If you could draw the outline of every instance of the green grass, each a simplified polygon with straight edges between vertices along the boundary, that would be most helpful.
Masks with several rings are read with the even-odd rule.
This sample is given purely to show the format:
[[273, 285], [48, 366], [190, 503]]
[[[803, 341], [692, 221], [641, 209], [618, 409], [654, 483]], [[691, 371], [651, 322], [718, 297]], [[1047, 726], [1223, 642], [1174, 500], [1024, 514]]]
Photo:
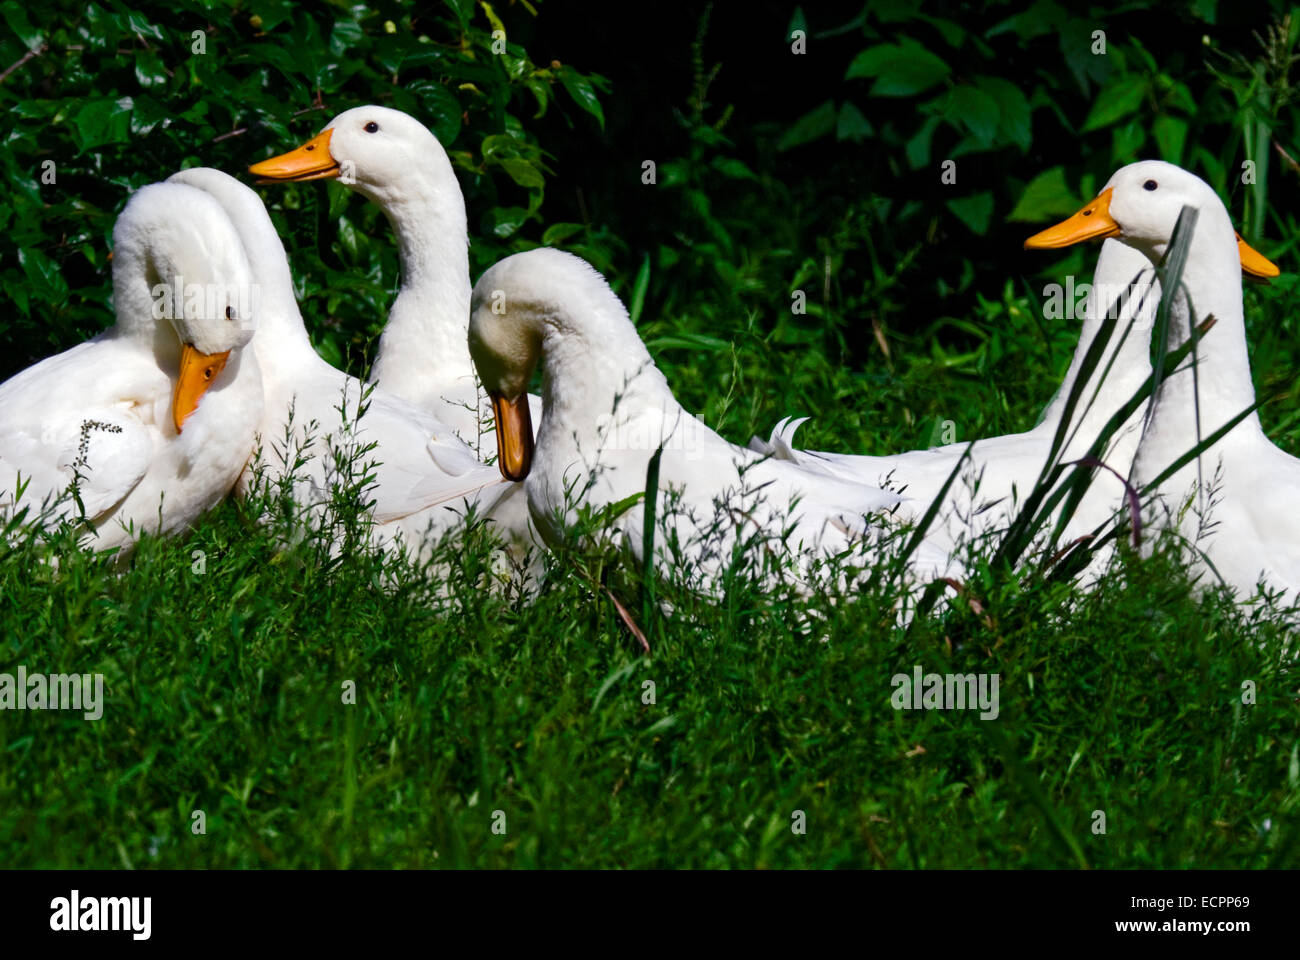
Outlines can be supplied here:
[[[66, 562], [57, 576], [15, 561], [4, 564], [6, 664], [105, 673], [109, 702], [99, 722], [55, 712], [1, 713], [0, 854], [10, 867], [677, 866], [1072, 866], [1072, 845], [1092, 867], [1295, 865], [1299, 788], [1294, 682], [1279, 665], [1283, 627], [1251, 621], [1222, 602], [1188, 603], [1177, 570], [1156, 560], [1086, 598], [1065, 619], [1052, 616], [1064, 593], [1002, 597], [990, 628], [963, 610], [902, 635], [869, 599], [822, 609], [825, 640], [798, 634], [791, 602], [742, 589], [718, 607], [698, 603], [677, 611], [649, 659], [640, 656], [610, 603], [567, 576], [530, 608], [502, 609], [490, 593], [460, 585], [441, 606], [418, 576], [388, 594], [372, 586], [383, 565], [355, 557], [328, 573], [300, 548], [281, 554], [228, 505], [186, 540], [145, 545], [128, 576], [114, 576], [93, 560]], [[918, 664], [929, 670], [1001, 674], [1001, 716], [986, 723], [971, 713], [893, 711], [890, 678]], [[192, 810], [206, 811], [207, 835], [190, 833]], [[191, 573], [193, 549], [208, 551], [207, 573]], [[1240, 705], [1244, 680], [1258, 685], [1257, 704]], [[807, 834], [790, 832], [794, 810], [807, 812]], [[1106, 812], [1107, 835], [1089, 832], [1096, 809]], [[356, 706], [341, 703], [346, 680], [357, 682]], [[493, 810], [505, 811], [505, 835], [492, 833]]]
[[[1180, 558], [1169, 548], [1144, 561], [1126, 554], [1093, 594], [1038, 580], [973, 574], [972, 597], [901, 629], [885, 592], [809, 598], [761, 587], [740, 570], [722, 600], [708, 601], [661, 584], [671, 616], [637, 602], [638, 573], [580, 544], [551, 557], [548, 584], [531, 606], [504, 600], [485, 584], [490, 545], [477, 533], [436, 553], [427, 566], [355, 549], [333, 558], [325, 541], [309, 536], [286, 547], [281, 527], [258, 520], [263, 505], [226, 503], [181, 539], [146, 540], [122, 572], [107, 559], [27, 540], [0, 555], [0, 670], [103, 672], [108, 700], [100, 721], [53, 711], [0, 712], [0, 860], [12, 867], [669, 867], [1262, 867], [1300, 864], [1300, 740], [1289, 614], [1236, 608], [1218, 595], [1193, 600]], [[931, 354], [895, 344], [891, 363], [863, 373], [836, 369], [808, 350], [797, 360], [735, 330], [737, 397], [775, 397], [797, 380], [821, 415], [822, 441], [865, 451], [906, 444], [926, 412], [926, 394], [941, 394], [975, 418], [969, 430], [1027, 427], [1055, 385], [1046, 346], [1015, 325], [1032, 307], [1010, 295], [996, 309], [1025, 346], [997, 362], [1008, 377], [994, 384], [975, 376], [981, 352], [936, 383]], [[999, 673], [1001, 716], [982, 722], [976, 712], [893, 710], [891, 677], [919, 665], [927, 672]], [[838, 393], [873, 378], [917, 415], [870, 422]], [[712, 416], [723, 407], [727, 388], [661, 353], [670, 380]], [[605, 588], [636, 613], [654, 648], [644, 657]], [[750, 407], [756, 427], [789, 408], [763, 399]], [[1275, 309], [1284, 291], [1268, 288], [1259, 309]], [[192, 811], [205, 811], [206, 834], [192, 833]], [[47, 548], [62, 554], [57, 571], [40, 560]], [[791, 831], [795, 811], [806, 813], [806, 834]], [[1255, 684], [1255, 704], [1242, 704], [1244, 682]], [[1106, 834], [1094, 834], [1095, 811], [1105, 812]], [[355, 705], [342, 702], [347, 682], [355, 682]]]

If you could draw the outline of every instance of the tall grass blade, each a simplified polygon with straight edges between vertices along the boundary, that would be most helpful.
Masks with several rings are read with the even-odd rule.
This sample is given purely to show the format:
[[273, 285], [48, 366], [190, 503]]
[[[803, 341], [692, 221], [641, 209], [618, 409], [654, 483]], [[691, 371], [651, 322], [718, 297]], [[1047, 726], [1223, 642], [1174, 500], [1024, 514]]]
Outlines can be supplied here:
[[642, 312], [650, 280], [651, 272], [650, 256], [646, 254], [635, 280], [629, 306], [629, 316], [633, 325], [637, 325]]
[[[1195, 208], [1184, 206], [1177, 221], [1162, 263], [1156, 270], [1162, 284], [1162, 295], [1152, 333], [1153, 347], [1156, 353], [1153, 362], [1154, 393], [1164, 380], [1168, 348], [1168, 327], [1172, 305], [1179, 292], [1192, 236], [1199, 213]], [[1144, 434], [1150, 420], [1152, 408], [1148, 406], [1143, 425]]]
[[[1059, 461], [1078, 401], [1118, 325], [1118, 317], [1127, 303], [1130, 290], [1126, 289], [1108, 311], [1085, 357], [1066, 403], [1051, 451], [1038, 480], [994, 555], [992, 566], [1006, 570], [1012, 570], [1066, 495], [1071, 495], [1057, 519], [1047, 546], [1050, 552], [1080, 504], [1096, 468], [1085, 464], [1077, 466], [1070, 482], [1057, 486], [1066, 468]], [[1168, 358], [1166, 336], [1173, 293], [1179, 289], [1197, 216], [1195, 208], [1184, 206], [1177, 221], [1165, 256], [1156, 270], [1162, 290], [1153, 337], [1158, 342], [1158, 353], [1152, 375], [1129, 402], [1109, 420], [1084, 457], [1100, 461], [1108, 441], [1145, 399], [1153, 395], [1163, 377]], [[1090, 554], [1101, 545], [1092, 544], [1080, 548]], [[1150, 419], [1149, 405], [1143, 428]]]
[[653, 614], [656, 608], [656, 590], [655, 543], [660, 467], [664, 447], [661, 443], [651, 457], [647, 466], [644, 505], [643, 510], [642, 547], [643, 618], [648, 628], [653, 621]]

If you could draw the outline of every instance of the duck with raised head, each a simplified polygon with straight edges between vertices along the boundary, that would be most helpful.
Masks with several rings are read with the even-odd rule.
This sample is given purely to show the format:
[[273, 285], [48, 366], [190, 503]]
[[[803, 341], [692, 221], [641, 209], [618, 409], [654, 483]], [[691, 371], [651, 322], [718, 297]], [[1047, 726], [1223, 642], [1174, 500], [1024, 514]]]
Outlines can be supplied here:
[[[468, 255], [468, 235], [464, 198], [448, 155], [434, 134], [415, 118], [395, 109], [374, 105], [351, 108], [334, 117], [318, 135], [294, 150], [252, 165], [249, 171], [265, 181], [282, 182], [335, 179], [379, 205], [397, 237], [401, 274], [400, 288], [388, 314], [369, 379], [393, 395], [418, 406], [449, 426], [487, 463], [497, 455], [497, 437], [490, 429], [491, 411], [479, 386], [467, 346], [471, 289]], [[521, 492], [511, 488], [495, 504], [490, 518], [519, 557], [537, 545], [528, 524], [528, 510]], [[532, 397], [533, 413], [540, 414], [540, 399]]]
[[[401, 274], [400, 287], [379, 342], [370, 378], [390, 392], [435, 413], [477, 449], [481, 431], [480, 400], [473, 365], [466, 346], [471, 294], [466, 213], [463, 195], [448, 155], [433, 133], [412, 116], [394, 109], [374, 105], [352, 108], [334, 117], [316, 137], [292, 151], [252, 165], [249, 171], [264, 180], [282, 182], [335, 179], [378, 205], [392, 225], [398, 244]], [[486, 458], [495, 452], [495, 437], [486, 432], [480, 453]]]
[[[1278, 275], [1278, 268], [1247, 245], [1235, 232], [1223, 202], [1205, 181], [1180, 167], [1161, 161], [1141, 161], [1117, 170], [1094, 200], [1068, 219], [1028, 239], [1026, 247], [1055, 248], [1098, 237], [1111, 237], [1141, 253], [1154, 266], [1162, 261], [1184, 206], [1198, 211], [1181, 280], [1171, 304], [1166, 346], [1172, 351], [1187, 342], [1196, 324], [1212, 316], [1217, 322], [1198, 345], [1194, 372], [1191, 360], [1162, 380], [1154, 397], [1134, 461], [1133, 480], [1146, 489], [1179, 458], [1255, 403], [1244, 324], [1242, 272], [1265, 278]], [[1212, 582], [1219, 578], [1244, 600], [1255, 594], [1257, 584], [1286, 592], [1286, 601], [1294, 604], [1300, 583], [1300, 521], [1294, 509], [1295, 490], [1300, 489], [1300, 461], [1269, 441], [1255, 412], [1250, 413], [1207, 449], [1152, 490], [1151, 515], [1157, 525], [1177, 532], [1194, 550], [1196, 568]]]

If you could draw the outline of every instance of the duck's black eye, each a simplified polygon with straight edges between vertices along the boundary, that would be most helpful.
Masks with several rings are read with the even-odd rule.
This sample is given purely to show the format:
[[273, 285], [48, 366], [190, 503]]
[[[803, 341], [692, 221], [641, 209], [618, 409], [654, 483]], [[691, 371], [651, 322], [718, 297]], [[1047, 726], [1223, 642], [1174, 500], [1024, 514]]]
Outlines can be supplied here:
[[374, 133], [378, 132], [379, 128], [378, 124], [374, 121], [370, 121], [365, 125], [364, 130], [369, 133]]
[[1148, 191], [1155, 191], [1158, 187], [1158, 183], [1154, 180], [1147, 180], [1143, 185], [1144, 189]]
[[225, 313], [226, 319], [233, 322], [236, 318], [235, 312], [233, 306], [226, 306]]

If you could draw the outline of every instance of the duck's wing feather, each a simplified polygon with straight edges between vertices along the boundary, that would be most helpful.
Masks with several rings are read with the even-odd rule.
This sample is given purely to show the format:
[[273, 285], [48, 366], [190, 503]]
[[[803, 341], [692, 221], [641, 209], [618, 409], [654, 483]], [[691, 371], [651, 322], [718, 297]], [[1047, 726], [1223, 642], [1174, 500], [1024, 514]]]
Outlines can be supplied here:
[[484, 465], [450, 427], [431, 415], [393, 396], [376, 392], [362, 421], [362, 440], [376, 439], [378, 445], [372, 455], [377, 459], [374, 518], [381, 524], [400, 519], [441, 504], [476, 495], [485, 488], [506, 484], [497, 467]]
[[19, 482], [27, 484], [21, 502], [35, 506], [58, 499], [74, 484], [80, 508], [69, 498], [60, 509], [59, 515], [83, 515], [93, 522], [124, 501], [146, 473], [155, 454], [158, 417], [167, 415], [171, 384], [154, 363], [143, 361], [114, 340], [94, 339], [28, 368], [0, 386], [0, 409], [4, 409], [4, 422], [0, 429], [0, 506], [13, 506]]
[[[155, 449], [154, 431], [123, 410], [88, 408], [68, 418], [39, 425], [7, 425], [0, 433], [0, 508], [26, 503], [36, 509], [47, 503], [51, 505], [64, 498], [54, 516], [81, 516], [94, 523], [122, 503], [143, 478], [153, 460]], [[17, 497], [19, 485], [24, 486], [22, 498]]]

